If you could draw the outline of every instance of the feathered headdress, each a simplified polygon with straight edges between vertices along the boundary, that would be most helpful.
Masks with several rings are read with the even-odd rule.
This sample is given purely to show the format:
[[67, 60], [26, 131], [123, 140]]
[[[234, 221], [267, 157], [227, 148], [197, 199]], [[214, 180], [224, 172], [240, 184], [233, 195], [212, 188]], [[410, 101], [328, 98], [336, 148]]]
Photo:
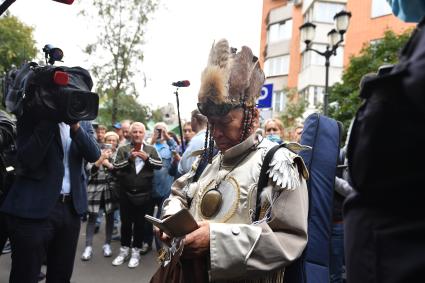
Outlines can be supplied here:
[[212, 46], [209, 56], [208, 63], [201, 76], [201, 85], [198, 97], [198, 106], [200, 111], [205, 115], [219, 116], [227, 114], [228, 111], [239, 106], [246, 106], [250, 107], [255, 106], [256, 101], [260, 94], [264, 79], [264, 74], [259, 65], [258, 58], [253, 55], [251, 49], [245, 46], [242, 47], [240, 52], [236, 53], [236, 49], [229, 47], [228, 40], [222, 39]]

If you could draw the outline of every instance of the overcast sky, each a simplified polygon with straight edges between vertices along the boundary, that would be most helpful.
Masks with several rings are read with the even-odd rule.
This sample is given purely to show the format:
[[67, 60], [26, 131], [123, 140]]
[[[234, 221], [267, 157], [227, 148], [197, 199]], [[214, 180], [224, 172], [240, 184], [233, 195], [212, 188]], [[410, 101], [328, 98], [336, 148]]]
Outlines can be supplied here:
[[[197, 94], [200, 83], [200, 74], [205, 66], [210, 48], [214, 40], [227, 38], [231, 45], [238, 48], [242, 45], [246, 45], [252, 48], [254, 54], [259, 55], [262, 4], [262, 0], [162, 0], [159, 8], [155, 13], [152, 20], [148, 25], [148, 31], [144, 48], [145, 61], [137, 67], [145, 73], [148, 85], [144, 87], [142, 72], [135, 77], [137, 87], [140, 95], [139, 99], [141, 103], [148, 104], [155, 108], [166, 104], [170, 102], [175, 104], [174, 88], [170, 82], [181, 80], [189, 80], [192, 84], [187, 88], [180, 88], [179, 94], [182, 118], [188, 118], [192, 109], [196, 108]], [[24, 22], [35, 27], [35, 39], [40, 50], [47, 42], [64, 49], [64, 64], [70, 66], [78, 65], [90, 69], [91, 61], [82, 51], [86, 44], [92, 42], [97, 33], [82, 16], [77, 16], [79, 10], [84, 7], [84, 0], [77, 1], [70, 6], [47, 0], [18, 0], [9, 9], [12, 14], [17, 16]]]

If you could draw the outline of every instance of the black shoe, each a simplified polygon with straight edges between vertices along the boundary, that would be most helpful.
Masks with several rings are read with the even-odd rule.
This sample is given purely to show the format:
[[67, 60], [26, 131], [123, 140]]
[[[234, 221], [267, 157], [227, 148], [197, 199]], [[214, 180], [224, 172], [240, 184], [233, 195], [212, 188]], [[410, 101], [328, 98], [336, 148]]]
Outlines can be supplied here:
[[39, 275], [38, 276], [38, 281], [41, 281], [45, 279], [46, 275], [42, 272], [40, 271]]
[[140, 250], [140, 254], [143, 255], [147, 254], [147, 253], [153, 248], [146, 243], [143, 243], [142, 248]]

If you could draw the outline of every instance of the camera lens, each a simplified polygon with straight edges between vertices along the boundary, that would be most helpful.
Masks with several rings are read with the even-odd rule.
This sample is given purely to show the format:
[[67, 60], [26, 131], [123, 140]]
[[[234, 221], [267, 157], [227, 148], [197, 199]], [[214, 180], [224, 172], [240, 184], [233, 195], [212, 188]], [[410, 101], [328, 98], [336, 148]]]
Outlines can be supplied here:
[[68, 92], [67, 114], [71, 120], [92, 120], [96, 118], [98, 109], [98, 98], [89, 92]]
[[87, 101], [86, 101], [83, 99], [78, 99], [74, 97], [72, 100], [71, 98], [70, 109], [72, 112], [77, 114], [78, 113], [83, 114], [87, 107]]

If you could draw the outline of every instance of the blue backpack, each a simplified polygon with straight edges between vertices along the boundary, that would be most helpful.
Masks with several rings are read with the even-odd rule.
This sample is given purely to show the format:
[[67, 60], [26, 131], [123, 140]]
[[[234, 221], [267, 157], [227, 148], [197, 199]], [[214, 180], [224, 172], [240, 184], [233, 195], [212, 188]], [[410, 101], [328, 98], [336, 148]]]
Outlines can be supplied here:
[[285, 269], [285, 283], [329, 283], [330, 279], [329, 273], [330, 255], [332, 214], [335, 176], [339, 151], [341, 126], [337, 121], [317, 113], [313, 113], [305, 121], [301, 141], [302, 145], [312, 146], [312, 150], [305, 150], [300, 152], [300, 155], [303, 159], [310, 173], [310, 177], [307, 183], [309, 195], [308, 238], [308, 243], [301, 257]]

